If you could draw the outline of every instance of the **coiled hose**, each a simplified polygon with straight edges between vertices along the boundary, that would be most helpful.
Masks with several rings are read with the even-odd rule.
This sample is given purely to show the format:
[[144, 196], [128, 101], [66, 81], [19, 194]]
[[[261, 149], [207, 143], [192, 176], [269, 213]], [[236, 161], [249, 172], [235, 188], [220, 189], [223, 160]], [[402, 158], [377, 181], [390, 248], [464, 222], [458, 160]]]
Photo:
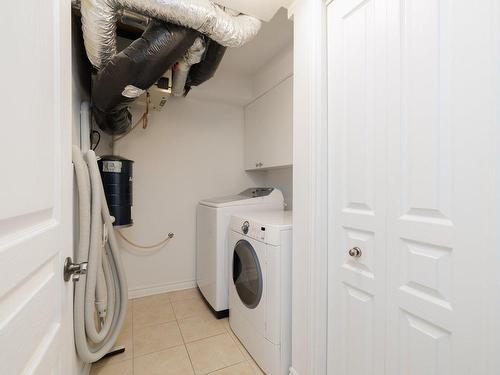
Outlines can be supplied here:
[[110, 351], [115, 343], [123, 325], [126, 313], [128, 296], [126, 279], [120, 256], [118, 243], [115, 237], [111, 218], [106, 201], [95, 153], [89, 150], [85, 155], [86, 163], [79, 148], [73, 145], [72, 156], [78, 191], [79, 223], [79, 239], [76, 257], [77, 263], [88, 262], [87, 275], [81, 275], [79, 280], [75, 284], [74, 307], [74, 326], [75, 342], [78, 355], [83, 362], [90, 363], [95, 362], [100, 359]]

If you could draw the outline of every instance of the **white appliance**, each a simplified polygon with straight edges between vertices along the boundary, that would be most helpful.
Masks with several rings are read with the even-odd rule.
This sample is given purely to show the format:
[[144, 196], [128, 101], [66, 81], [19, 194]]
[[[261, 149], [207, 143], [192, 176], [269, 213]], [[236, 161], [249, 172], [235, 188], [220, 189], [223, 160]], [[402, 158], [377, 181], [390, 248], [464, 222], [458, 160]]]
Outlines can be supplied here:
[[197, 240], [196, 263], [196, 274], [197, 284], [206, 301], [210, 304], [217, 317], [227, 316], [228, 302], [228, 277], [229, 273], [228, 266], [229, 259], [227, 242], [230, 218], [233, 213], [238, 212], [261, 210], [284, 210], [284, 199], [281, 191], [274, 188], [250, 188], [237, 195], [208, 199], [200, 201], [197, 208]]
[[233, 215], [230, 225], [229, 246], [231, 255], [230, 260], [231, 267], [229, 292], [230, 326], [259, 366], [269, 375], [288, 375], [291, 362], [291, 307], [292, 229], [292, 213], [288, 211], [264, 211]]

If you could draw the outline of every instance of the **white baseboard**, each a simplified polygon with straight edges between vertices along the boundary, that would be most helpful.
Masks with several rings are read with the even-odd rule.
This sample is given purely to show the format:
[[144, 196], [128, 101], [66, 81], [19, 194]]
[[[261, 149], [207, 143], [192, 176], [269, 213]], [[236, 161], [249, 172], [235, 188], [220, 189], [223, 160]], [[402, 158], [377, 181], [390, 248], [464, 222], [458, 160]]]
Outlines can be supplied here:
[[143, 297], [173, 291], [187, 289], [196, 287], [196, 280], [188, 280], [190, 281], [174, 282], [164, 284], [154, 285], [146, 287], [137, 288], [129, 289], [128, 293], [129, 299]]
[[292, 367], [290, 367], [289, 370], [289, 374], [292, 375], [299, 375], [299, 373]]

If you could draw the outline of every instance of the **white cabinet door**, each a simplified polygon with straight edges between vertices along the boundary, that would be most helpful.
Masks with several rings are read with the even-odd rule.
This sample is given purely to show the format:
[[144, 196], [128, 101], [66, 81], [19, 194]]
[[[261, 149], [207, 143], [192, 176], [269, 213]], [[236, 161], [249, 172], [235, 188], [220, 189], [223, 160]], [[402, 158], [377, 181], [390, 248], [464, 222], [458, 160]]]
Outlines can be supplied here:
[[[385, 54], [384, 37], [386, 5], [384, 0], [336, 0], [328, 7], [329, 115], [329, 261], [329, 373], [339, 375], [367, 375], [384, 374], [386, 289], [386, 140], [385, 117], [386, 99], [383, 94], [384, 60]], [[349, 249], [361, 249], [361, 256], [349, 256]]]
[[[498, 158], [492, 139], [498, 125], [494, 94], [498, 87], [498, 65], [492, 57], [498, 35], [498, 18], [494, 18], [495, 1], [472, 3], [462, 0], [335, 0], [328, 6], [329, 134], [329, 373], [356, 375], [455, 375], [500, 373], [487, 353], [498, 353], [498, 342], [489, 332], [494, 326], [492, 317], [500, 315], [494, 284], [498, 266], [498, 245], [495, 241], [495, 204], [494, 172]], [[362, 256], [354, 259], [345, 253], [351, 247], [359, 247]]]
[[4, 36], [0, 64], [3, 79], [0, 100], [2, 111], [0, 161], [0, 372], [7, 375], [24, 374], [76, 374], [72, 326], [72, 283], [64, 283], [62, 274], [64, 258], [72, 254], [71, 201], [71, 102], [70, 1], [49, 1], [28, 0], [3, 3], [0, 31]]
[[293, 89], [293, 77], [290, 77], [285, 80], [249, 105], [245, 109], [245, 169], [249, 170], [251, 169], [281, 167], [292, 165], [292, 137], [293, 127], [292, 123]]
[[[494, 273], [488, 271], [488, 265], [494, 258], [495, 244], [491, 237], [493, 231], [490, 213], [494, 204], [491, 177], [496, 156], [491, 151], [490, 133], [494, 125], [488, 113], [495, 105], [489, 88], [498, 65], [491, 70], [488, 23], [492, 20], [489, 7], [494, 3], [447, 0], [390, 0], [389, 14], [388, 109], [388, 236], [389, 302], [387, 314], [390, 323], [388, 331], [388, 374], [439, 375], [485, 374], [486, 335], [488, 331], [486, 302], [491, 298], [484, 291], [493, 280]], [[498, 319], [500, 311], [496, 305], [494, 312]]]

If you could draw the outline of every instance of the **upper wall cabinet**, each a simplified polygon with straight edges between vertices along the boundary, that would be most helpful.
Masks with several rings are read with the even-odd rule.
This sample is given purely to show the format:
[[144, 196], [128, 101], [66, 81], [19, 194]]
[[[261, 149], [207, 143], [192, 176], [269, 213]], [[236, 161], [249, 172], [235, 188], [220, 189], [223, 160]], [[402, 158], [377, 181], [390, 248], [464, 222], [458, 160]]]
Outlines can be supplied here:
[[250, 104], [245, 109], [245, 169], [249, 170], [273, 168], [288, 166], [292, 165], [292, 155], [293, 83], [293, 77], [289, 77]]

